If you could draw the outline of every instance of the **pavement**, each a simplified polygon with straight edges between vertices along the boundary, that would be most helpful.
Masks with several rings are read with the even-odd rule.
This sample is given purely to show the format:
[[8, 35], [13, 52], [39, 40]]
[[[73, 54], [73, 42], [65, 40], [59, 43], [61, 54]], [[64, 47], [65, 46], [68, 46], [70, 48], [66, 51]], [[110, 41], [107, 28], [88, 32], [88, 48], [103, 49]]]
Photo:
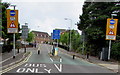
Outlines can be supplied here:
[[86, 58], [86, 55], [83, 55], [79, 53], [72, 52], [66, 51], [68, 50], [61, 49], [61, 51], [68, 54], [72, 56], [75, 55], [77, 57], [84, 59], [84, 60], [94, 64], [96, 64], [100, 66], [102, 66], [108, 68], [108, 69], [113, 71], [117, 73], [120, 72], [119, 70], [119, 66], [117, 61], [103, 61], [99, 59], [97, 58], [99, 57], [89, 56], [89, 59]]
[[[15, 53], [15, 58], [13, 60], [13, 53], [14, 55], [13, 51], [9, 52], [1, 53], [0, 58], [2, 58], [0, 62], [0, 74], [4, 73], [8, 68], [13, 66], [23, 61], [30, 53], [28, 52], [24, 53], [24, 49], [23, 48], [19, 50], [21, 51], [18, 53], [17, 54], [17, 49]], [[9, 68], [9, 70], [10, 70], [10, 69]]]

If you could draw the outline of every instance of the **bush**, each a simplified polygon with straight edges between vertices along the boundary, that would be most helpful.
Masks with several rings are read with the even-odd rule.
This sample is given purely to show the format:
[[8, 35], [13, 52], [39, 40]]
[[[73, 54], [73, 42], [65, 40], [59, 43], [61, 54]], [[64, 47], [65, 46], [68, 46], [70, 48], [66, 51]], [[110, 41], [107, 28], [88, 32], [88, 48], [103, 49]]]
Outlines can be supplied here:
[[120, 42], [116, 42], [118, 43], [114, 43], [112, 44], [111, 57], [117, 60], [120, 60]]
[[12, 51], [13, 47], [13, 45], [3, 45], [2, 48], [2, 53], [7, 52], [8, 52]]

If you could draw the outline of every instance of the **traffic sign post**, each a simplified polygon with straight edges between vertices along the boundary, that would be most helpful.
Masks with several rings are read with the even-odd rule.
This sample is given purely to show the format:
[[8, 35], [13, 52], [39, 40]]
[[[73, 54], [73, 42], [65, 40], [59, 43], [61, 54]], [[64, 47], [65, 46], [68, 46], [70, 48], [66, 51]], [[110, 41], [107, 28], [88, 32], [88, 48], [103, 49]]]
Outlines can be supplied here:
[[7, 9], [7, 33], [13, 33], [13, 48], [14, 52], [13, 50], [14, 53], [13, 58], [15, 58], [15, 33], [18, 33], [18, 10], [15, 10], [15, 7], [17, 6], [13, 5], [14, 9], [14, 10]]
[[57, 47], [55, 49], [55, 54], [53, 55], [57, 56], [58, 54], [58, 39], [60, 39], [60, 30], [53, 30], [52, 39], [57, 39]]
[[117, 28], [118, 19], [108, 18], [107, 21], [106, 34], [106, 40], [110, 40], [109, 43], [109, 47], [108, 56], [108, 60], [110, 60], [110, 56], [111, 48], [111, 40], [116, 40]]
[[[24, 39], [24, 42], [26, 42], [26, 40], [28, 37], [28, 26], [26, 24], [28, 23], [25, 23], [25, 25], [22, 25], [22, 39]], [[26, 43], [25, 44], [25, 46], [24, 49], [25, 47], [24, 51], [26, 54]]]
[[60, 39], [60, 30], [53, 30], [53, 34], [52, 39]]
[[107, 19], [107, 23], [106, 34], [106, 40], [116, 40], [117, 27], [117, 25], [118, 19], [109, 19], [111, 18]]

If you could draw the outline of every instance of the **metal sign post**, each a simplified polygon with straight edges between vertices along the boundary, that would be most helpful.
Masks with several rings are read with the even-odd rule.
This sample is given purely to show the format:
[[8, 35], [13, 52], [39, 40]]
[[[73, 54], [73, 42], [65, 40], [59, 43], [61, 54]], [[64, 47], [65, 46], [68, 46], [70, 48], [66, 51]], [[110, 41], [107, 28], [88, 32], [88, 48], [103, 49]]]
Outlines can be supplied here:
[[7, 33], [13, 33], [13, 51], [14, 49], [13, 53], [14, 52], [13, 58], [15, 58], [15, 33], [18, 33], [18, 10], [15, 10], [16, 5], [10, 5], [14, 7], [14, 10], [7, 9]]
[[26, 54], [26, 40], [28, 37], [28, 26], [26, 22], [25, 25], [22, 25], [22, 39], [24, 39], [24, 45], [25, 43], [24, 47], [24, 51]]
[[106, 40], [109, 40], [109, 45], [108, 56], [108, 60], [110, 60], [110, 56], [111, 48], [111, 40], [116, 40], [117, 27], [118, 19], [113, 19], [113, 16], [112, 18], [108, 18], [107, 21], [106, 35]]
[[[15, 53], [16, 51], [15, 51], [15, 33], [13, 33], [13, 49], [14, 49], [14, 55], [13, 55], [13, 58], [15, 58], [16, 53]], [[16, 14], [15, 11], [10, 11], [10, 14], [11, 16], [15, 16]], [[14, 5], [13, 7], [14, 7], [14, 10], [15, 10], [15, 8], [16, 6]], [[18, 26], [17, 24], [15, 27]], [[18, 32], [18, 29], [17, 29], [17, 32]], [[14, 12], [14, 13], [13, 12]], [[12, 13], [13, 13], [13, 14]], [[12, 21], [13, 22], [13, 21]]]
[[57, 39], [57, 41], [55, 51], [55, 56], [59, 55], [58, 54], [58, 39], [60, 39], [60, 30], [53, 30], [53, 34], [52, 39]]
[[[12, 10], [10, 11], [10, 20], [7, 21], [12, 21], [12, 22], [8, 28], [15, 28], [15, 30], [13, 30], [13, 32], [11, 32], [12, 30], [10, 30], [10, 32], [9, 32], [9, 30], [8, 30], [8, 33], [13, 33], [13, 50], [14, 50], [13, 60], [15, 58], [15, 54], [17, 54], [15, 53], [16, 51], [15, 51], [15, 33], [18, 33], [18, 11], [16, 15], [16, 11], [15, 10], [16, 5], [13, 5], [14, 8], [14, 10]], [[17, 22], [14, 24], [14, 22]], [[15, 18], [14, 20], [13, 18]], [[14, 17], [14, 16], [16, 16]], [[12, 17], [13, 17], [13, 18]], [[9, 23], [9, 22], [8, 22]]]

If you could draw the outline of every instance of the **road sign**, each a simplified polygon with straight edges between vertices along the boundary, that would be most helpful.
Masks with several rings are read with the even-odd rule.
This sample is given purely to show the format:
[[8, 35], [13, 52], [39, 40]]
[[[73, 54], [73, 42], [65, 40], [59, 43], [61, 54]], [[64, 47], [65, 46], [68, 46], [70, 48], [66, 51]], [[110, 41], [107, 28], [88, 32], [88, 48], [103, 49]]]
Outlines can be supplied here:
[[7, 9], [7, 32], [10, 33], [18, 33], [18, 10], [13, 10]]
[[115, 20], [113, 19], [111, 19], [110, 22], [110, 24], [115, 24]]
[[53, 35], [52, 39], [60, 39], [60, 30], [53, 30]]
[[10, 20], [13, 21], [15, 20], [15, 17], [10, 17]]
[[24, 25], [22, 25], [22, 39], [27, 39], [28, 37], [28, 26]]
[[16, 26], [13, 21], [12, 21], [9, 27], [10, 28], [16, 28]]
[[117, 27], [118, 19], [112, 19], [108, 18], [107, 21], [106, 34], [106, 40], [116, 40]]
[[114, 33], [111, 29], [108, 34], [109, 35], [114, 35]]
[[16, 13], [15, 10], [10, 10], [10, 16], [15, 16]]

